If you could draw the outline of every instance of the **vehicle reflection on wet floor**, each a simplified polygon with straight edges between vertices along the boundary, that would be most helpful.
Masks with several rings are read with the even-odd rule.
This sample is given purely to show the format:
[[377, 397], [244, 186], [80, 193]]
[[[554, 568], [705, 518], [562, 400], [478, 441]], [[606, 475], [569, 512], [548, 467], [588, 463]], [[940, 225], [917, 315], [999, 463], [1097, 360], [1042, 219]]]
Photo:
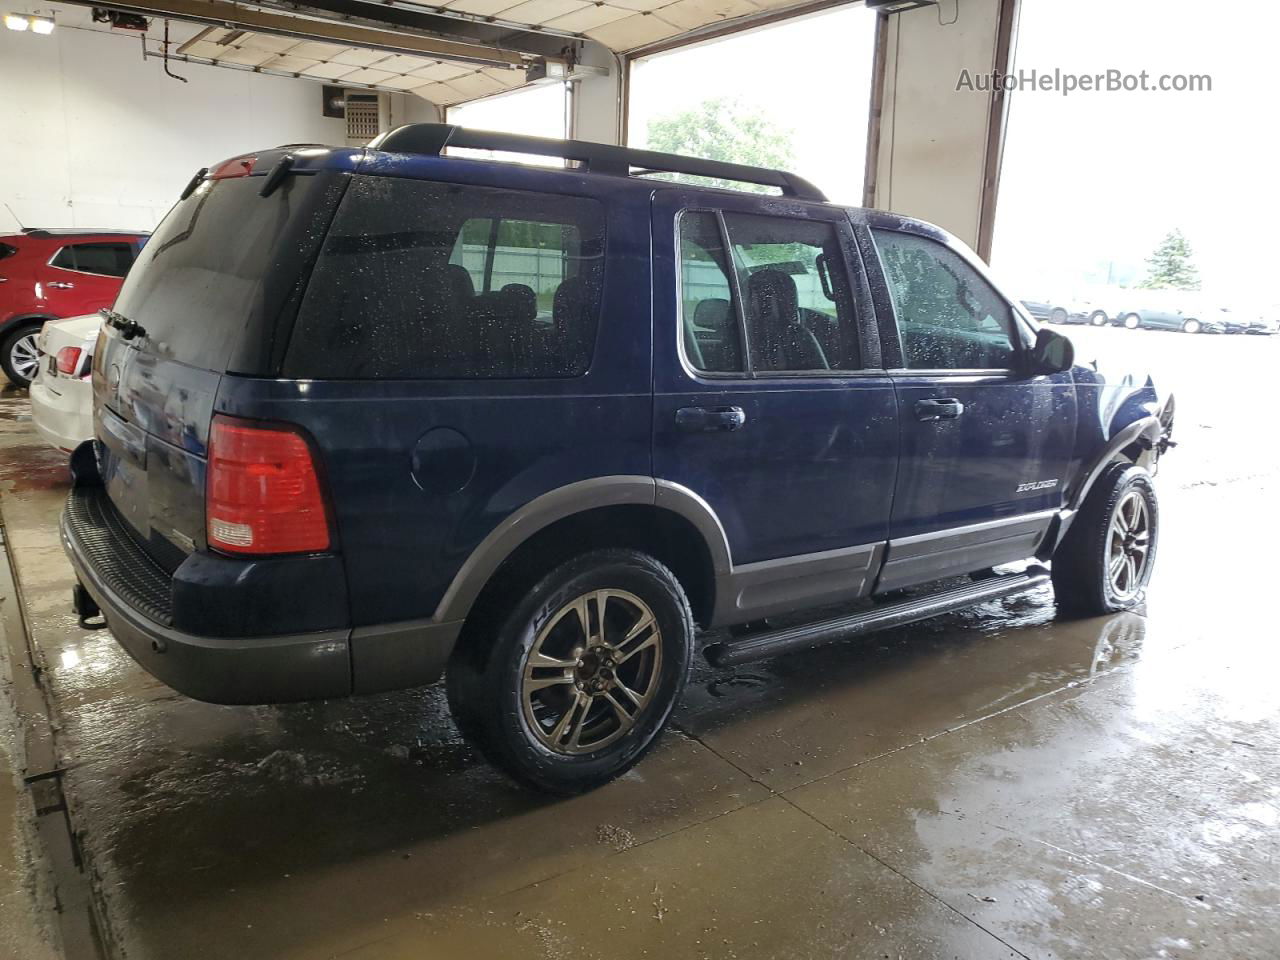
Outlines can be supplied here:
[[1164, 526], [1155, 582], [1145, 608], [1108, 618], [1059, 622], [1050, 589], [843, 644], [721, 672], [700, 662], [672, 728], [653, 754], [621, 780], [587, 796], [556, 802], [516, 789], [462, 744], [437, 687], [366, 698], [275, 707], [225, 708], [184, 699], [145, 674], [103, 632], [81, 632], [68, 606], [70, 574], [53, 524], [65, 492], [61, 456], [39, 446], [18, 393], [0, 397], [0, 504], [32, 631], [57, 697], [68, 797], [113, 945], [129, 958], [164, 957], [660, 957], [1089, 957], [1148, 956], [1273, 957], [1280, 923], [1280, 657], [1266, 613], [1272, 587], [1267, 538], [1242, 535], [1271, 513], [1275, 465], [1188, 462], [1194, 415], [1160, 485]]

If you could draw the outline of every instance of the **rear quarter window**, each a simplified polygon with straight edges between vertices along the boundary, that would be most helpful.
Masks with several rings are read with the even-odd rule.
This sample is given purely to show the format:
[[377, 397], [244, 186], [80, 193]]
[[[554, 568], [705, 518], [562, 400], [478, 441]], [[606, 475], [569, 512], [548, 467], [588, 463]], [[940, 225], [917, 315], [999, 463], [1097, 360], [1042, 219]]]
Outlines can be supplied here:
[[51, 266], [69, 270], [103, 276], [122, 278], [127, 274], [135, 256], [135, 247], [129, 242], [91, 242], [74, 244], [62, 247], [49, 262]]
[[598, 202], [586, 198], [389, 178], [356, 177], [347, 191], [324, 244], [294, 328], [283, 372], [291, 378], [422, 379], [555, 378], [579, 376], [588, 370], [595, 342], [603, 268], [604, 238], [603, 212]]
[[17, 248], [9, 244], [4, 243], [0, 243], [0, 261], [14, 255], [17, 253]]

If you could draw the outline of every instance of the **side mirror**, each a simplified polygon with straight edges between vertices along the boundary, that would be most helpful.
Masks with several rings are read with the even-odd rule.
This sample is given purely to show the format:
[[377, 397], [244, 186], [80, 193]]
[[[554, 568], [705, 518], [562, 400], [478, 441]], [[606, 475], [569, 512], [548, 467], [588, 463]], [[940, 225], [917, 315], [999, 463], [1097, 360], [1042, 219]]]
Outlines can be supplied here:
[[1070, 339], [1055, 331], [1048, 329], [1040, 329], [1034, 344], [1029, 352], [1029, 362], [1030, 372], [1034, 375], [1059, 373], [1071, 369], [1074, 364], [1074, 348]]

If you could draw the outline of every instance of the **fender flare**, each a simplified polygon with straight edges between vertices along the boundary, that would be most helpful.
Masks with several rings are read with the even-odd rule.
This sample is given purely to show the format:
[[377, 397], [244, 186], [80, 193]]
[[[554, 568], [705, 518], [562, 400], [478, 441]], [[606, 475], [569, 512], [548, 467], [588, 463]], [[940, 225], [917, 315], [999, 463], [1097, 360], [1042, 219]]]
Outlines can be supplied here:
[[645, 476], [620, 475], [587, 479], [554, 489], [530, 501], [503, 520], [472, 551], [454, 577], [431, 618], [436, 623], [460, 622], [465, 619], [478, 595], [502, 563], [530, 538], [555, 522], [592, 509], [620, 505], [648, 505], [669, 511], [686, 519], [699, 531], [710, 553], [715, 575], [719, 577], [731, 569], [728, 541], [723, 528], [711, 507], [693, 491], [674, 483]]
[[1135, 443], [1141, 443], [1145, 448], [1143, 454], [1134, 462], [1148, 469], [1154, 458], [1154, 450], [1164, 431], [1160, 418], [1153, 415], [1135, 420], [1117, 432], [1087, 466], [1083, 467], [1067, 493], [1065, 506], [1068, 511], [1078, 511], [1097, 480], [1111, 463], [1123, 459], [1121, 451]]

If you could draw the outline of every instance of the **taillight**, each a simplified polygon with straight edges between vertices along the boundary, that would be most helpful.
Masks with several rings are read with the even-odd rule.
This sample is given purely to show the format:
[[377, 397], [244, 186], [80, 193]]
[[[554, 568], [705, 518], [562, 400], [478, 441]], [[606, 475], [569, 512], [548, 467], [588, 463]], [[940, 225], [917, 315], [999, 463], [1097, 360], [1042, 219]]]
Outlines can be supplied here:
[[59, 349], [55, 355], [56, 365], [59, 372], [65, 375], [72, 376], [78, 372], [83, 352], [83, 348], [70, 346]]
[[210, 432], [206, 496], [207, 539], [210, 546], [225, 552], [245, 554], [281, 554], [325, 551], [331, 546], [329, 517], [310, 445], [299, 429], [288, 424], [268, 424], [215, 415]]

